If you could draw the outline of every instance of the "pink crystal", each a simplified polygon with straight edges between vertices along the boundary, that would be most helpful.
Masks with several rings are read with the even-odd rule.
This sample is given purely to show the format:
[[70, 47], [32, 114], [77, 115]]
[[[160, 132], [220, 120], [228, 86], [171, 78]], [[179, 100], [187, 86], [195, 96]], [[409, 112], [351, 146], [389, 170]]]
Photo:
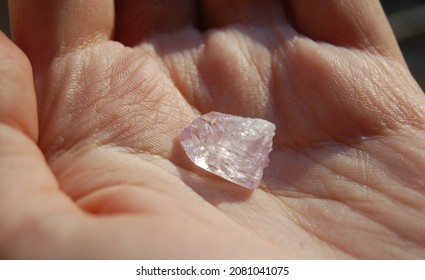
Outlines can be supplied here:
[[254, 189], [259, 186], [263, 173], [263, 169], [268, 165], [269, 161], [268, 156], [272, 149], [272, 139], [275, 133], [275, 125], [265, 120], [252, 118], [247, 118], [215, 112], [211, 112], [197, 118], [186, 128], [181, 132], [180, 139], [182, 145], [189, 158], [198, 166], [229, 181], [233, 182], [245, 188]]

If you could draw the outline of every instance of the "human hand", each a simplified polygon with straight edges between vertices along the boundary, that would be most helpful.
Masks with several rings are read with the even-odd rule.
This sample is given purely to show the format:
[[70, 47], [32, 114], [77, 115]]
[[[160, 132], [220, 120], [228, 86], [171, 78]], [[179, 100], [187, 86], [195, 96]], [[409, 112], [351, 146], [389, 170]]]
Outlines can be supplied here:
[[[304, 0], [290, 1], [293, 26], [286, 21], [281, 1], [243, 1], [205, 0], [198, 6], [192, 1], [115, 1], [69, 1], [10, 1], [13, 39], [29, 58], [33, 67], [36, 89], [26, 57], [2, 35], [0, 43], [0, 249], [3, 258], [356, 258], [425, 258], [425, 182], [425, 156], [424, 95], [408, 71], [378, 1], [312, 1]], [[266, 169], [261, 188], [252, 192], [202, 172], [185, 159], [176, 140], [181, 129], [197, 116], [213, 110], [237, 115], [265, 118], [275, 123], [277, 128], [270, 166]], [[35, 91], [38, 105], [38, 123], [36, 110]]]

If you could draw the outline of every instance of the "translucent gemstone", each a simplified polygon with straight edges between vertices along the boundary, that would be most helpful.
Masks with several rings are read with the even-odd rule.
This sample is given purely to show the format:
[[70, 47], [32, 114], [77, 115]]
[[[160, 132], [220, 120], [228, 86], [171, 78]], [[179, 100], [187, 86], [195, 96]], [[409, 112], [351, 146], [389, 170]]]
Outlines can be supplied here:
[[272, 139], [275, 133], [275, 125], [265, 120], [253, 118], [247, 118], [215, 112], [211, 112], [197, 118], [186, 128], [181, 132], [180, 139], [182, 145], [189, 158], [198, 166], [227, 180], [249, 189], [255, 189], [259, 186], [263, 173], [263, 169], [268, 165], [269, 161], [268, 156], [272, 149]]

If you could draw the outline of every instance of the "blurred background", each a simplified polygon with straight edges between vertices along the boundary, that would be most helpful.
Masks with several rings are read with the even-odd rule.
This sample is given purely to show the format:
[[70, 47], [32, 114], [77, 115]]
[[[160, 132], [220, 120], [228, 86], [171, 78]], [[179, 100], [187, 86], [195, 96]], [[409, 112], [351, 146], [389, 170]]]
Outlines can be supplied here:
[[[381, 1], [398, 40], [406, 60], [413, 74], [420, 85], [425, 89], [425, 0], [381, 0]], [[0, 0], [0, 29], [7, 34], [9, 34], [9, 30], [7, 8], [7, 0]]]

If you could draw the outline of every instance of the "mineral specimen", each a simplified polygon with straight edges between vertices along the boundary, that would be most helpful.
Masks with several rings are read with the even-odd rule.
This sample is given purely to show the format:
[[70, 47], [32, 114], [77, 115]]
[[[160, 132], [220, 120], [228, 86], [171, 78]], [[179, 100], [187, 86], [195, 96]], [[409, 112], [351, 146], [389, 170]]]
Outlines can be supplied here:
[[263, 169], [268, 165], [269, 161], [268, 156], [272, 149], [272, 139], [275, 133], [275, 125], [265, 120], [253, 118], [247, 118], [215, 112], [211, 112], [197, 118], [187, 127], [181, 132], [180, 139], [183, 148], [190, 159], [198, 166], [227, 180], [249, 189], [255, 189], [259, 186], [263, 173]]

